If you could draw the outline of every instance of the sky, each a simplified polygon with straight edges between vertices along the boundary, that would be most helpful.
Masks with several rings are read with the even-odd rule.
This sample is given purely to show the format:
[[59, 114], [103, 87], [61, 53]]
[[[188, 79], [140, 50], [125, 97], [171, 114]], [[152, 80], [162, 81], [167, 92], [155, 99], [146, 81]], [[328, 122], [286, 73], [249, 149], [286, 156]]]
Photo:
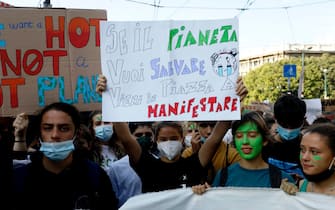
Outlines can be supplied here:
[[[228, 19], [237, 16], [239, 20], [239, 47], [242, 58], [248, 55], [261, 52], [273, 48], [281, 48], [288, 44], [335, 44], [335, 0], [50, 0], [52, 7], [57, 8], [102, 9], [107, 10], [107, 20], [112, 21], [169, 20], [191, 20], [214, 19]], [[42, 7], [44, 0], [0, 0], [18, 7]]]

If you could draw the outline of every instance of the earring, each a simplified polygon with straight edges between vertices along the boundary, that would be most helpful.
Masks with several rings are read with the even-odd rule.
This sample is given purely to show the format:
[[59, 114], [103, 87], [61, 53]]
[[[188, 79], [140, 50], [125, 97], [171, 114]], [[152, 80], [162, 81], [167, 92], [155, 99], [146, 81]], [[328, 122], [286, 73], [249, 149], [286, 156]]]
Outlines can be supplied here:
[[333, 167], [335, 161], [335, 157], [334, 157], [329, 166], [328, 170], [331, 170]]

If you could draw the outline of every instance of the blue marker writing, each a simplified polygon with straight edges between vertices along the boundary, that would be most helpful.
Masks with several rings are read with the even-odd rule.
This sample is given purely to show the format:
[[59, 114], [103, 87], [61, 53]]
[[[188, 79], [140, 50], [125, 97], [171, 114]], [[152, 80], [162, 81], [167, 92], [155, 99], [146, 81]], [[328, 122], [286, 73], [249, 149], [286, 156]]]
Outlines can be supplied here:
[[[6, 41], [5, 40], [1, 40], [0, 38], [0, 48], [5, 48], [6, 46]], [[4, 30], [4, 24], [1, 24], [0, 22], [0, 30], [3, 30]], [[0, 31], [0, 35], [1, 35], [1, 31]]]

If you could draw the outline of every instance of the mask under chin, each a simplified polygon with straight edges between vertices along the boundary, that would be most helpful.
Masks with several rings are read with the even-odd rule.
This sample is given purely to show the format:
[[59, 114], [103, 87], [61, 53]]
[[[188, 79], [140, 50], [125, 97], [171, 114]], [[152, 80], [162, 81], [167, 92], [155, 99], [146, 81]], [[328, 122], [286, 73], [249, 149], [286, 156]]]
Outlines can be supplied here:
[[304, 175], [307, 180], [311, 182], [320, 182], [327, 179], [334, 174], [335, 170], [332, 168], [333, 169], [329, 169], [327, 168], [326, 170], [317, 174], [309, 175], [303, 172]]

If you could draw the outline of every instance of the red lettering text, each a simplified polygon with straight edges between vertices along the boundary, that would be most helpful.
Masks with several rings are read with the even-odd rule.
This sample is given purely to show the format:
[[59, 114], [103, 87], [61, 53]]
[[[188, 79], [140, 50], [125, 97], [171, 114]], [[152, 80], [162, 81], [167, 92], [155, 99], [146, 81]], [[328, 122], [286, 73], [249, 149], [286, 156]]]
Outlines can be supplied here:
[[54, 29], [53, 19], [52, 16], [46, 16], [45, 19], [45, 26], [46, 40], [46, 44], [47, 48], [53, 48], [53, 38], [56, 38], [60, 41], [58, 41], [59, 47], [57, 48], [65, 48], [65, 35], [64, 31], [65, 27], [65, 17], [63, 16], [59, 16], [58, 19], [58, 30]]
[[5, 86], [9, 86], [10, 96], [10, 104], [12, 108], [14, 108], [18, 107], [18, 85], [24, 85], [25, 83], [25, 79], [23, 78], [9, 78], [5, 79], [1, 79], [1, 83], [0, 90], [1, 90], [0, 94], [1, 98], [0, 99], [0, 108], [3, 104], [3, 97], [2, 88]]

